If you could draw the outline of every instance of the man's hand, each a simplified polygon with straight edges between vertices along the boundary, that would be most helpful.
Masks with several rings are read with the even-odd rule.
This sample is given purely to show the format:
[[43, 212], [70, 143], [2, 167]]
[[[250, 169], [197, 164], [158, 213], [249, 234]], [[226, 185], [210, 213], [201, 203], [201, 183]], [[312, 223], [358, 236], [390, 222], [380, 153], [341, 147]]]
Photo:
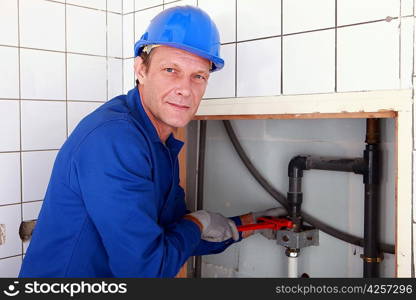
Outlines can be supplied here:
[[218, 213], [214, 213], [204, 210], [200, 210], [189, 214], [183, 217], [194, 222], [200, 227], [201, 233], [201, 239], [211, 242], [222, 242], [227, 240], [231, 238], [236, 242], [239, 238], [239, 233], [237, 229], [236, 224], [231, 220]]
[[[274, 217], [278, 218], [279, 217], [286, 216], [287, 214], [287, 210], [283, 207], [275, 207], [277, 208], [273, 208], [262, 211], [256, 212], [252, 212], [244, 215], [240, 215], [241, 225], [253, 224], [257, 223], [257, 219], [261, 217]], [[243, 232], [242, 237], [245, 238], [255, 233], [254, 231], [247, 231]]]

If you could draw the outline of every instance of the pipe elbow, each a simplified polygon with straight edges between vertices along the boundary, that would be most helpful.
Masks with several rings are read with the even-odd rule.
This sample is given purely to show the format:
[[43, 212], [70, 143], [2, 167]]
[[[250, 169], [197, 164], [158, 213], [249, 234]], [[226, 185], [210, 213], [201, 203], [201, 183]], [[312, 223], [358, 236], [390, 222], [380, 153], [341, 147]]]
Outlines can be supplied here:
[[291, 159], [288, 166], [288, 176], [291, 177], [297, 178], [298, 177], [302, 177], [303, 175], [303, 170], [306, 170], [307, 168], [307, 156], [296, 156]]

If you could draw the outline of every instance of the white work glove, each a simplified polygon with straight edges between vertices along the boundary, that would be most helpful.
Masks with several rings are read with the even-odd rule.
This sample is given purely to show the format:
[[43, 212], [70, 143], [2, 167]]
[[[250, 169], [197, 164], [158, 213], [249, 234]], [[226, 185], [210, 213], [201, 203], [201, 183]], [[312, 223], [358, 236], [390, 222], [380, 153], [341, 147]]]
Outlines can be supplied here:
[[231, 220], [218, 213], [214, 213], [204, 210], [200, 210], [189, 214], [184, 217], [196, 223], [200, 227], [201, 231], [201, 239], [211, 242], [222, 242], [227, 240], [231, 238], [236, 241], [239, 239], [239, 233], [236, 224]]

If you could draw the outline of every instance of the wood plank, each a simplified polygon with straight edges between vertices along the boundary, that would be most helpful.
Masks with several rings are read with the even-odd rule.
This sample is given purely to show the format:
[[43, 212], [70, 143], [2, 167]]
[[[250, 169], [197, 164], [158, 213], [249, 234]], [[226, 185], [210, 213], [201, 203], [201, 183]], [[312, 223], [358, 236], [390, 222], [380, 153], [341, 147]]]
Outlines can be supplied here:
[[251, 120], [274, 119], [323, 119], [346, 118], [394, 118], [397, 116], [397, 112], [393, 111], [382, 111], [378, 112], [361, 112], [351, 113], [347, 112], [343, 113], [317, 113], [295, 114], [273, 114], [251, 115], [205, 115], [195, 116], [193, 120]]

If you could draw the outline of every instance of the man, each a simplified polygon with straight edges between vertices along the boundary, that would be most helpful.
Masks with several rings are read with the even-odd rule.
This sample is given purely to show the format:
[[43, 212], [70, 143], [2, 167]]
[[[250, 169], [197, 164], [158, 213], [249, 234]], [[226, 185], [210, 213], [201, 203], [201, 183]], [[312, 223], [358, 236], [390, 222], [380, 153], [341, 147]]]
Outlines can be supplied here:
[[177, 156], [183, 144], [171, 135], [175, 129], [186, 125], [194, 116], [205, 91], [210, 72], [220, 70], [225, 63], [219, 56], [219, 36], [215, 25], [206, 13], [197, 8], [186, 6], [166, 10], [153, 19], [146, 32], [135, 46], [136, 59], [134, 67], [138, 85], [126, 95], [119, 96], [106, 103], [81, 121], [61, 149], [56, 159], [44, 202], [20, 273], [21, 277], [173, 277], [190, 256], [221, 252], [234, 242], [242, 238], [238, 232], [236, 225], [253, 221], [263, 213], [228, 219], [220, 214], [203, 211], [188, 213], [184, 201], [184, 193], [179, 184], [179, 174]]

